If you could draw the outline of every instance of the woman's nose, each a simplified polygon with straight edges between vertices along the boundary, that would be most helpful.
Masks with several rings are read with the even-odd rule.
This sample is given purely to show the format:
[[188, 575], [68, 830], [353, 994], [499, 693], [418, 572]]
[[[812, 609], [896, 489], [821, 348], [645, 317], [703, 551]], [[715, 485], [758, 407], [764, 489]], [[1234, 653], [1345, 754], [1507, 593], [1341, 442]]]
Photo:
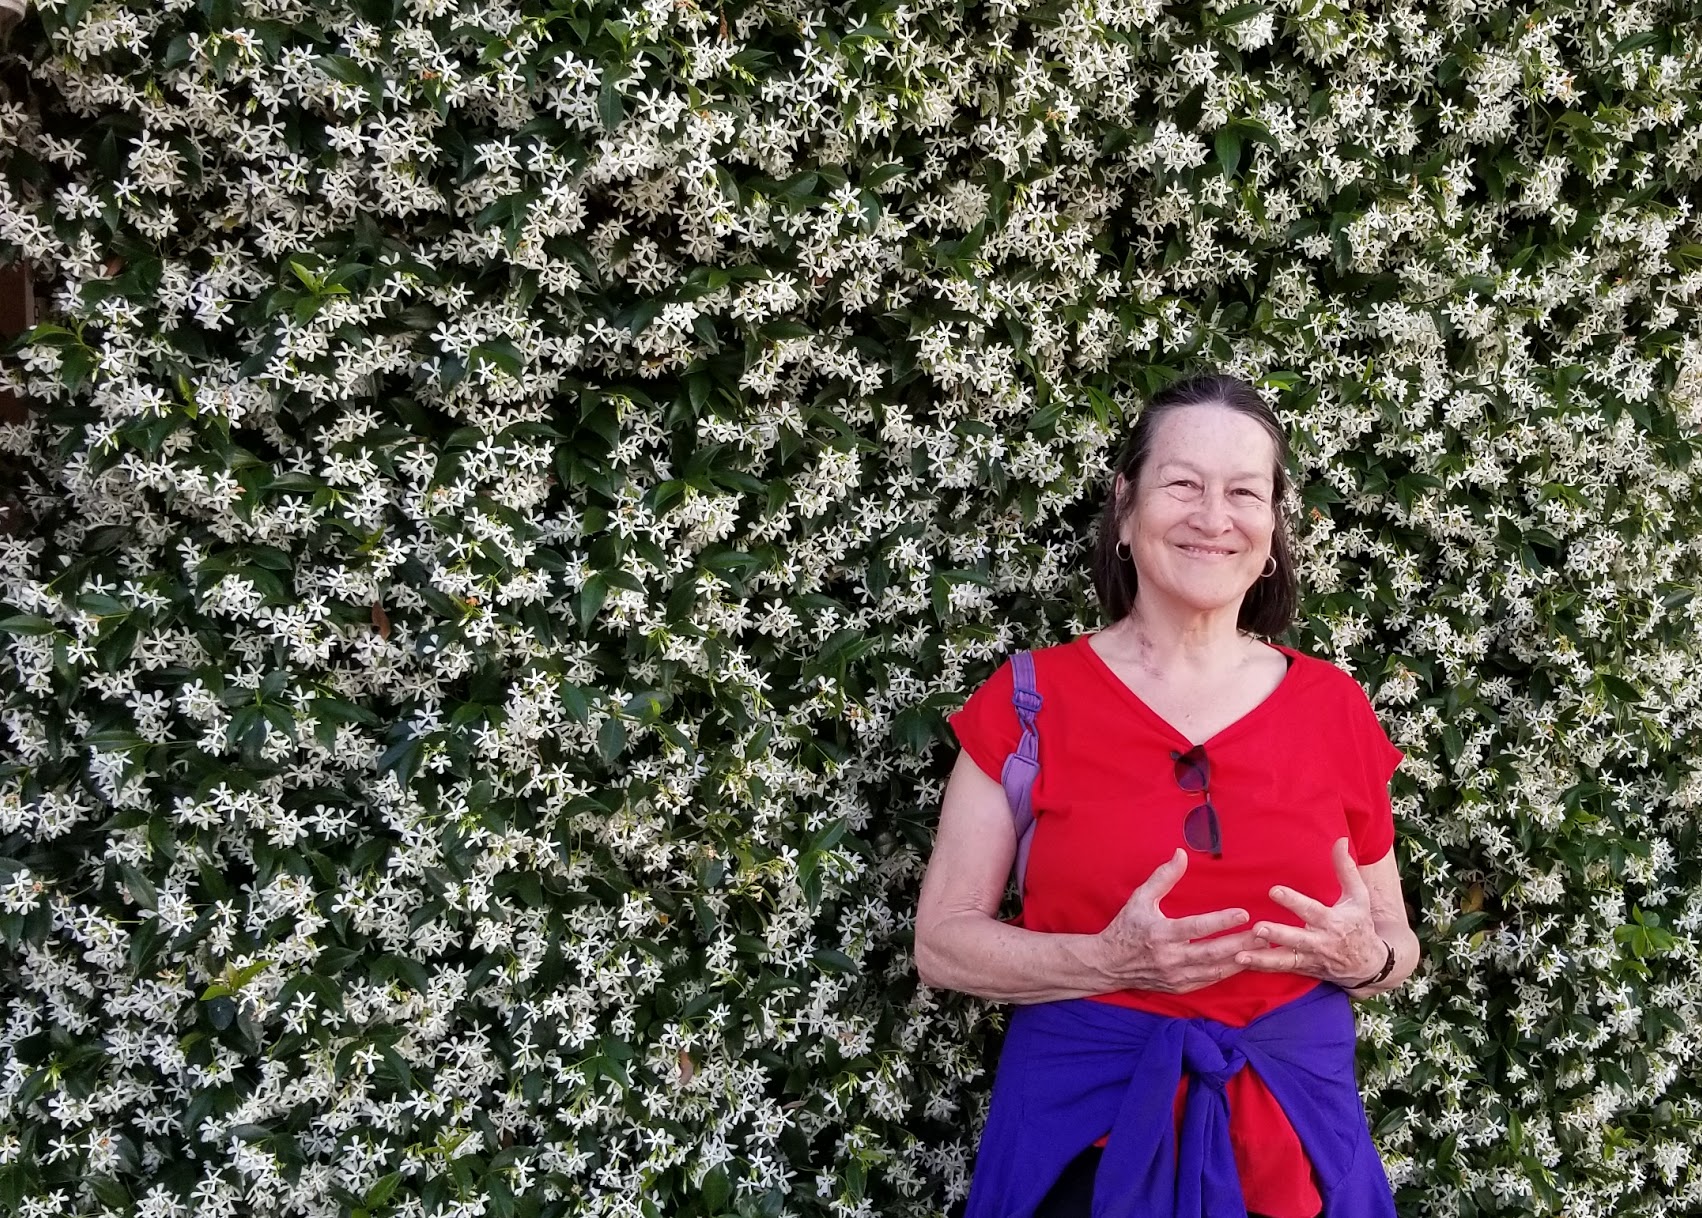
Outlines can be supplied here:
[[1203, 532], [1220, 533], [1230, 528], [1231, 518], [1230, 507], [1226, 495], [1208, 490], [1199, 496], [1189, 522]]

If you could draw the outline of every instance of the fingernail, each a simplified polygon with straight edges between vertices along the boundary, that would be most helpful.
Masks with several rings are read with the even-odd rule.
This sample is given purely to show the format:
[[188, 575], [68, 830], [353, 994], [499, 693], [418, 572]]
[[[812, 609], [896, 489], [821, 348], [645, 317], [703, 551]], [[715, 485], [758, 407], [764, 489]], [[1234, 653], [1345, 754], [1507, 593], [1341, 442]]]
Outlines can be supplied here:
[[1245, 954], [1237, 955], [1237, 963], [1243, 966], [1250, 965], [1251, 963], [1251, 957]]

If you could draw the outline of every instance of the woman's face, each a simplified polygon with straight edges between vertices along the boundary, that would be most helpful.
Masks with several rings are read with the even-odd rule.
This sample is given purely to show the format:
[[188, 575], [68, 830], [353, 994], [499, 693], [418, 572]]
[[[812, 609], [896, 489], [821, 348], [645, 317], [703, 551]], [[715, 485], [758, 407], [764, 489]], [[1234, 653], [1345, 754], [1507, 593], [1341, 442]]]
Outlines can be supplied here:
[[1140, 601], [1155, 597], [1200, 612], [1236, 606], [1262, 573], [1271, 550], [1276, 519], [1273, 499], [1276, 450], [1273, 440], [1256, 419], [1219, 405], [1202, 404], [1175, 409], [1156, 422], [1148, 457], [1129, 490], [1119, 474], [1115, 493], [1128, 505], [1118, 535], [1127, 544], [1138, 573]]

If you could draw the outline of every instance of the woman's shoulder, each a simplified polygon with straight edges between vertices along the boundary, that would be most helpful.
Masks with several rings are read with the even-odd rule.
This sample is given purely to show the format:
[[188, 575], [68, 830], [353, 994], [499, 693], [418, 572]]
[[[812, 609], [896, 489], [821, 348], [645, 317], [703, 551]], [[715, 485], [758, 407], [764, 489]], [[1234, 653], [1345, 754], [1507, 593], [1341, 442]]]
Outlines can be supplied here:
[[1035, 645], [1030, 647], [1013, 646], [998, 662], [982, 686], [990, 695], [1008, 700], [1017, 682], [1018, 657], [1026, 653], [1032, 661], [1033, 684], [1043, 693], [1048, 690], [1058, 693], [1080, 685], [1088, 674], [1088, 657], [1083, 654], [1089, 636], [1082, 635], [1061, 643]]
[[1369, 702], [1365, 688], [1353, 673], [1330, 660], [1315, 656], [1283, 644], [1270, 644], [1291, 659], [1291, 675], [1300, 687], [1312, 689], [1325, 696], [1343, 698], [1356, 702]]
[[1032, 647], [1028, 649], [1037, 658], [1037, 662], [1056, 663], [1075, 656], [1079, 649], [1087, 646], [1092, 634], [1083, 634], [1059, 643]]
[[[1032, 658], [1037, 676], [1041, 678], [1079, 680], [1092, 660], [1089, 654], [1091, 634], [1081, 634], [1063, 642], [1032, 647], [1027, 649]], [[1006, 664], [1014, 662], [1015, 649]]]
[[1083, 634], [1059, 643], [1046, 644], [1038, 643], [1024, 647], [1013, 643], [1001, 662], [1001, 667], [1014, 662], [1016, 656], [1024, 652], [1032, 656], [1036, 665], [1040, 667], [1053, 667], [1059, 664], [1073, 662], [1079, 658], [1079, 649], [1088, 646], [1087, 640], [1092, 636]]

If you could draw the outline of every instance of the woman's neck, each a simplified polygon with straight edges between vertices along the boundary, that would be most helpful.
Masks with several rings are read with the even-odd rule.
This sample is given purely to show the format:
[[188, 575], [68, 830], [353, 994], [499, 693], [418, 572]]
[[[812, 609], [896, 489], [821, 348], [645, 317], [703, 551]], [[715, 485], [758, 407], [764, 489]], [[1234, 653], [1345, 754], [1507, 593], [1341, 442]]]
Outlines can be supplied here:
[[1246, 657], [1248, 639], [1238, 630], [1238, 605], [1223, 611], [1173, 613], [1143, 602], [1139, 595], [1129, 613], [1104, 631], [1130, 659], [1157, 675], [1189, 671], [1204, 673], [1219, 671], [1242, 663]]

